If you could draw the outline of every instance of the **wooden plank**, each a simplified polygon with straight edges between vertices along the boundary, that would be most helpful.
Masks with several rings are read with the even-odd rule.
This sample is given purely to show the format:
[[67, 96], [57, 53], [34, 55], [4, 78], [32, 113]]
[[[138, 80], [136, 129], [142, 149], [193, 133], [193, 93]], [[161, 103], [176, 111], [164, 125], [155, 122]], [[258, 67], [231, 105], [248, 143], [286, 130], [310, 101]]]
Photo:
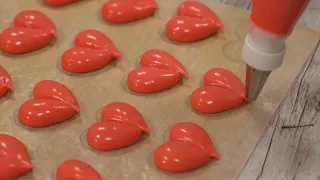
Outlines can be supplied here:
[[318, 73], [320, 69], [320, 48], [318, 44], [313, 53], [303, 67], [288, 93], [285, 99], [278, 109], [265, 133], [240, 176], [238, 180], [259, 179], [294, 179], [311, 180], [320, 178], [319, 166], [320, 158], [320, 133], [319, 135], [320, 126], [318, 122], [319, 118], [320, 101], [320, 76]]
[[[320, 178], [319, 170], [320, 166], [316, 163], [320, 161], [319, 154], [320, 156], [319, 131], [320, 125], [316, 123], [319, 118], [318, 111], [320, 107], [320, 89], [320, 78], [318, 74], [320, 67], [320, 49], [318, 44], [296, 79], [282, 104], [279, 107], [269, 124], [265, 132], [248, 162], [239, 176], [238, 180], [265, 179], [306, 179], [311, 180]], [[307, 27], [319, 29], [320, 25], [320, 1], [312, 0], [304, 13], [301, 17], [298, 23]], [[233, 5], [240, 8], [250, 9], [250, 1], [222, 0], [218, 2]]]

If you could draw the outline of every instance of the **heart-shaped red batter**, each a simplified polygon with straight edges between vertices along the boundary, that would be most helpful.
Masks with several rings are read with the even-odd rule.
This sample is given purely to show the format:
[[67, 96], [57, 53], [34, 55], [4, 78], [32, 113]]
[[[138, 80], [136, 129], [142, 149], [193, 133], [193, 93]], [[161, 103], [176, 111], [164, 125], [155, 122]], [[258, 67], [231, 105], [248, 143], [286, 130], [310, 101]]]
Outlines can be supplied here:
[[131, 71], [128, 75], [127, 80], [127, 84], [130, 90], [137, 93], [146, 94], [159, 92], [173, 87], [179, 83], [181, 79], [181, 76], [185, 76], [187, 78], [191, 77], [189, 75], [181, 63], [170, 54], [164, 51], [157, 49], [153, 49], [144, 53], [141, 58], [140, 63], [141, 67], [135, 69]]
[[154, 67], [160, 69], [167, 69], [174, 70], [179, 72], [181, 76], [185, 76], [186, 78], [190, 78], [189, 74], [188, 73], [182, 64], [174, 57], [170, 54], [166, 52], [159, 49], [152, 49], [147, 51], [142, 55], [140, 63], [141, 67]]
[[22, 105], [19, 110], [18, 117], [19, 115], [19, 121], [24, 125], [36, 128], [45, 127], [52, 125], [56, 123], [62, 122], [67, 120], [74, 116], [75, 114], [80, 112], [78, 103], [76, 99], [71, 92], [67, 87], [57, 82], [50, 80], [45, 80], [40, 82], [35, 86], [34, 91], [34, 99], [29, 100]]
[[211, 157], [218, 159], [220, 158], [214, 147], [210, 138], [208, 134], [201, 127], [196, 124], [189, 122], [184, 122], [177, 124], [171, 128], [169, 136], [169, 142], [167, 142], [158, 147], [154, 154], [154, 161], [157, 166], [161, 169], [170, 172], [185, 172], [194, 169], [198, 168], [205, 164], [209, 161]]
[[52, 20], [42, 13], [38, 11], [32, 10], [27, 10], [21, 12], [17, 14], [14, 20], [14, 27], [4, 30], [0, 35], [0, 49], [5, 52], [9, 54], [22, 54], [31, 52], [45, 47], [49, 45], [53, 37], [55, 39], [57, 38], [57, 34], [55, 25]]
[[56, 180], [102, 180], [102, 178], [100, 175], [93, 167], [86, 163], [79, 160], [71, 159], [72, 160], [68, 160], [59, 165], [59, 166], [56, 172]]
[[17, 139], [9, 135], [4, 134], [0, 134], [0, 179], [3, 180], [11, 180], [23, 175], [31, 171], [34, 167], [31, 162], [31, 160], [26, 148], [23, 143], [22, 143]]
[[79, 1], [81, 0], [43, 0], [43, 2], [49, 5], [54, 6], [63, 6], [74, 3]]
[[62, 63], [62, 68], [69, 72], [76, 73], [86, 73], [101, 69], [108, 65], [110, 61], [114, 59], [118, 59], [123, 58], [121, 54], [114, 46], [111, 40], [102, 33], [98, 31], [94, 30], [86, 30], [79, 33], [75, 38], [75, 47], [68, 50], [64, 52], [61, 59]]
[[150, 131], [145, 121], [142, 116], [137, 109], [130, 105], [126, 103], [120, 102], [115, 102], [105, 106], [102, 111], [102, 120], [92, 125], [89, 129], [87, 133], [87, 141], [90, 146], [95, 149], [103, 151], [112, 150], [121, 148], [129, 146], [137, 142], [140, 138], [143, 133], [150, 134]]
[[147, 18], [153, 15], [154, 11], [159, 8], [157, 4], [156, 4], [155, 0], [110, 0], [104, 4], [101, 11], [102, 17], [108, 22], [115, 23], [115, 24], [131, 22], [134, 21]]
[[8, 91], [14, 91], [14, 90], [11, 78], [8, 72], [0, 65], [0, 98], [4, 96]]
[[173, 41], [180, 42], [193, 42], [205, 39], [215, 34], [219, 29], [223, 31], [224, 27], [219, 19], [215, 13], [202, 3], [192, 0], [187, 0], [178, 7], [177, 16], [173, 18], [167, 23], [166, 28], [166, 34], [169, 39]]
[[190, 100], [191, 105], [193, 109], [201, 113], [216, 113], [221, 112], [235, 108], [241, 105], [245, 100], [245, 89], [240, 79], [231, 72], [225, 69], [221, 68], [213, 68], [207, 72], [204, 76], [203, 80], [204, 86], [197, 89], [192, 93]]

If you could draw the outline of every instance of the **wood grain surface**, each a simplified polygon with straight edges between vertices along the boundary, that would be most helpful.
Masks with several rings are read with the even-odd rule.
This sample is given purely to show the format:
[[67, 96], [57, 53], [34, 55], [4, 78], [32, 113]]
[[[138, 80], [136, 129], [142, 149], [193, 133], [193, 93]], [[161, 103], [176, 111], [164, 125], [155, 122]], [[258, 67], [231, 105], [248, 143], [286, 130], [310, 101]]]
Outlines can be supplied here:
[[[283, 101], [277, 110], [252, 155], [238, 178], [240, 180], [320, 180], [320, 126], [318, 122], [320, 117], [318, 113], [320, 109], [320, 48], [318, 44], [302, 68]], [[299, 20], [298, 24], [311, 28], [320, 29], [320, 1], [316, 0], [312, 0]], [[219, 0], [218, 2], [232, 5], [236, 7], [250, 10], [251, 0]]]

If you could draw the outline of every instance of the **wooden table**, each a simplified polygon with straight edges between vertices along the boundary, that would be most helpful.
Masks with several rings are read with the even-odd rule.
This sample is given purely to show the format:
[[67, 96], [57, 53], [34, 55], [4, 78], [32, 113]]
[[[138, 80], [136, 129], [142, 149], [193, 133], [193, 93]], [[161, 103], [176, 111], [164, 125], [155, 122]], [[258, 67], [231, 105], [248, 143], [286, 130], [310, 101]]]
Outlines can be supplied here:
[[[285, 98], [278, 108], [251, 157], [248, 161], [242, 172], [237, 179], [241, 180], [316, 180], [320, 180], [320, 125], [318, 121], [320, 118], [320, 52], [319, 42], [301, 70], [287, 93]], [[320, 29], [320, 0], [311, 0], [311, 2], [300, 19], [298, 23], [311, 28]], [[249, 10], [251, 9], [251, 0], [214, 0], [218, 2]]]

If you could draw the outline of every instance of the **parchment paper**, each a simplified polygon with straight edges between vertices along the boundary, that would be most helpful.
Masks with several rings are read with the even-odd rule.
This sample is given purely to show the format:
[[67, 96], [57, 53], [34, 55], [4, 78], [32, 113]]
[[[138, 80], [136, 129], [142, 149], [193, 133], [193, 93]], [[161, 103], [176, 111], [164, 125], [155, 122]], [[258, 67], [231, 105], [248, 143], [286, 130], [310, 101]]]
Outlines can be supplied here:
[[[58, 40], [50, 46], [36, 52], [18, 56], [0, 55], [0, 64], [9, 71], [13, 80], [15, 92], [0, 102], [0, 132], [12, 135], [21, 140], [27, 147], [36, 166], [33, 172], [21, 178], [31, 180], [35, 179], [40, 180], [54, 179], [54, 173], [58, 165], [68, 159], [73, 158], [85, 161], [94, 167], [106, 179], [115, 180], [138, 179], [158, 180], [185, 179], [206, 179], [224, 180], [235, 179], [241, 169], [245, 163], [274, 112], [280, 103], [296, 75], [319, 39], [317, 32], [297, 27], [288, 41], [287, 53], [282, 67], [272, 73], [261, 94], [256, 101], [241, 108], [224, 113], [213, 115], [201, 115], [192, 111], [186, 101], [193, 91], [200, 86], [201, 79], [205, 72], [214, 67], [227, 68], [243, 79], [245, 74], [245, 63], [241, 60], [240, 52], [244, 37], [248, 30], [248, 12], [227, 6], [215, 4], [209, 0], [203, 1], [218, 14], [225, 26], [225, 31], [219, 33], [215, 36], [203, 41], [187, 45], [170, 43], [163, 35], [164, 25], [174, 14], [177, 7], [184, 0], [157, 0], [160, 8], [154, 17], [123, 25], [111, 25], [102, 21], [100, 15], [100, 8], [105, 1], [91, 0], [86, 0], [61, 8], [51, 8], [35, 0], [10, 0], [0, 6], [0, 31], [11, 26], [15, 15], [22, 10], [31, 9], [42, 11], [56, 23], [58, 30]], [[202, 168], [188, 173], [176, 174], [165, 173], [157, 169], [153, 163], [152, 154], [157, 147], [168, 139], [168, 131], [174, 124], [184, 121], [195, 122], [204, 128], [210, 135], [222, 159], [220, 161], [214, 160]], [[136, 107], [145, 118], [151, 130], [151, 137], [142, 136], [141, 141], [127, 148], [109, 152], [97, 152], [88, 148], [85, 143], [84, 132], [94, 123], [99, 120], [99, 110], [105, 105], [115, 101], [123, 101]], [[20, 106], [31, 97], [34, 85], [43, 79], [51, 79], [62, 83], [69, 87], [80, 102], [81, 114], [69, 121], [48, 128], [38, 129], [28, 129], [18, 123], [16, 114]], [[191, 80], [183, 80], [182, 85], [161, 93], [144, 96], [135, 95], [127, 91], [123, 84], [123, 78], [135, 67], [142, 53], [151, 48], [158, 48], [169, 52], [183, 63], [191, 76]], [[73, 46], [74, 37], [81, 31], [89, 28], [99, 30], [103, 32], [112, 39], [116, 46], [124, 55], [124, 59], [111, 64], [105, 69], [88, 75], [74, 76], [62, 72], [58, 66], [62, 53]]]

